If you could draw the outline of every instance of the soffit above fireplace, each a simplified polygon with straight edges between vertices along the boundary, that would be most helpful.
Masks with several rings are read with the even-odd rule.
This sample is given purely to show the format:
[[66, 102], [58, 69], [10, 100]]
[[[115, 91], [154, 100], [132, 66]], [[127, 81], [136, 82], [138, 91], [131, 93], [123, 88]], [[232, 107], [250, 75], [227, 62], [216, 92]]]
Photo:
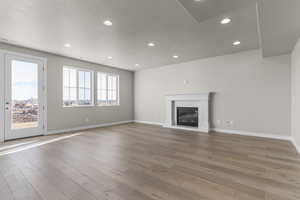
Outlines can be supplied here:
[[194, 100], [209, 100], [210, 93], [209, 92], [207, 93], [203, 93], [187, 94], [178, 94], [170, 95], [166, 95], [166, 99], [169, 100], [191, 100], [189, 101]]

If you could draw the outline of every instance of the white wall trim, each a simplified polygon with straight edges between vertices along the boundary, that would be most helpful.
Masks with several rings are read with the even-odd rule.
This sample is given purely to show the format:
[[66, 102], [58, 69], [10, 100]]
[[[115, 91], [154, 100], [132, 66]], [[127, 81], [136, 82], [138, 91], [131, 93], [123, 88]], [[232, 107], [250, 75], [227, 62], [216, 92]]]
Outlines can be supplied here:
[[300, 147], [297, 143], [293, 137], [291, 137], [291, 141], [292, 143], [295, 147], [299, 154], [300, 154]]
[[49, 135], [63, 133], [75, 131], [80, 131], [90, 129], [104, 127], [112, 126], [117, 125], [130, 123], [134, 122], [133, 120], [129, 120], [127, 121], [123, 121], [108, 123], [99, 124], [95, 125], [84, 126], [72, 128], [63, 129], [55, 130], [48, 130], [46, 135]]
[[135, 123], [139, 123], [152, 125], [163, 126], [163, 123], [157, 122], [146, 121], [138, 120], [134, 120]]
[[[270, 134], [262, 133], [258, 133], [245, 131], [235, 130], [223, 129], [215, 128], [211, 128], [210, 131], [218, 132], [223, 133], [233, 134], [240, 135], [249, 136], [262, 137], [266, 138], [275, 139], [286, 140], [291, 141], [292, 136], [285, 136]], [[163, 125], [164, 123], [157, 122], [145, 121], [138, 120], [134, 120], [134, 122], [139, 123], [154, 125], [164, 126]]]
[[[241, 135], [246, 136], [250, 136], [266, 138], [282, 140], [290, 141], [295, 147], [299, 154], [300, 154], [300, 147], [296, 142], [292, 136], [286, 136], [270, 134], [253, 132], [237, 130], [223, 129], [216, 128], [212, 128], [209, 130], [216, 132], [230, 134]], [[154, 125], [163, 126], [164, 123], [147, 121], [135, 120], [134, 121], [135, 123], [139, 123], [146, 124]]]
[[[235, 130], [223, 129], [215, 128], [211, 128], [210, 131], [218, 132], [223, 133], [225, 133], [239, 135], [251, 136], [260, 137], [268, 138], [272, 139], [287, 140], [291, 141], [292, 136], [274, 135], [275, 134], [258, 133], [246, 131]], [[164, 124], [165, 123], [158, 122], [144, 121], [138, 120], [134, 120], [134, 122], [144, 124], [148, 124], [152, 125], [163, 126]]]
[[4, 59], [4, 54], [0, 49], [0, 143], [4, 142], [5, 127], [4, 122], [4, 115], [5, 111], [4, 106], [5, 102], [4, 97], [5, 99], [5, 80]]
[[223, 133], [225, 133], [239, 135], [249, 136], [260, 137], [273, 139], [286, 140], [291, 141], [291, 136], [286, 136], [270, 134], [263, 133], [251, 132], [247, 131], [235, 130], [226, 129], [212, 128], [211, 131]]

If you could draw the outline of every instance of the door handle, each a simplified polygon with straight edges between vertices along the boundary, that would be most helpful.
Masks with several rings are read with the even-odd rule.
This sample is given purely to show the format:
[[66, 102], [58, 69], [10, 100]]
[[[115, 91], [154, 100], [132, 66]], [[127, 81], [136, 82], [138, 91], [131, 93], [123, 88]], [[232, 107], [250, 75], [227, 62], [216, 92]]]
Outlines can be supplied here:
[[5, 110], [9, 110], [9, 108], [10, 102], [6, 102], [5, 105], [6, 103]]

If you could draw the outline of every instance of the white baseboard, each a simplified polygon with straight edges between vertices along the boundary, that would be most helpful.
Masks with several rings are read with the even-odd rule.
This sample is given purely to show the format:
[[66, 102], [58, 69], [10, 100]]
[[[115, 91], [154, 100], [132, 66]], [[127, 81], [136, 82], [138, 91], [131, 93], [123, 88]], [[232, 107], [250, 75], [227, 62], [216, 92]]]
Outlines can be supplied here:
[[300, 154], [300, 147], [297, 143], [293, 137], [292, 136], [291, 141], [292, 143], [295, 147], [299, 154]]
[[[283, 136], [271, 134], [258, 133], [245, 131], [235, 130], [223, 129], [215, 128], [211, 128], [210, 131], [213, 131], [223, 133], [235, 134], [239, 135], [252, 136], [268, 138], [274, 139], [289, 140], [290, 142], [291, 138], [290, 136]], [[164, 124], [159, 122], [144, 121], [140, 120], [134, 120], [134, 122], [139, 123], [154, 125], [164, 126]], [[167, 128], [176, 128], [174, 127], [164, 127]]]
[[[291, 136], [283, 136], [271, 134], [259, 133], [250, 132], [246, 131], [234, 130], [224, 129], [212, 128], [211, 131], [213, 131], [223, 133], [234, 134], [238, 135], [251, 136], [267, 138], [274, 139], [285, 140], [289, 141], [294, 145], [300, 155], [300, 147], [296, 142]], [[63, 133], [75, 131], [87, 130], [88, 129], [104, 127], [129, 123], [135, 122], [136, 123], [148, 124], [153, 125], [163, 126], [163, 123], [157, 122], [146, 121], [138, 120], [127, 120], [129, 121], [124, 121], [108, 123], [96, 125], [85, 126], [73, 128], [57, 130], [48, 130], [47, 135]]]
[[126, 121], [122, 121], [109, 123], [100, 124], [96, 125], [83, 126], [79, 127], [71, 128], [56, 130], [49, 130], [47, 131], [47, 135], [63, 133], [77, 131], [85, 130], [95, 128], [105, 127], [117, 125], [123, 124], [130, 123], [134, 122], [134, 120], [130, 120]]
[[286, 140], [291, 141], [291, 136], [284, 136], [271, 134], [261, 133], [245, 131], [237, 130], [222, 129], [216, 128], [212, 128], [211, 131], [215, 131], [216, 132], [232, 134], [248, 136], [260, 137], [273, 139]]
[[144, 121], [138, 120], [134, 120], [135, 123], [139, 123], [146, 124], [154, 125], [163, 126], [163, 123], [157, 122]]
[[[285, 136], [270, 134], [262, 133], [258, 133], [246, 131], [234, 130], [224, 129], [214, 128], [209, 129], [212, 131], [223, 133], [234, 134], [239, 135], [250, 136], [261, 137], [275, 139], [286, 140], [291, 141], [291, 136]], [[139, 123], [154, 125], [164, 126], [163, 125], [165, 124], [158, 122], [145, 121], [139, 120], [134, 120], [134, 122]], [[167, 128], [169, 128], [168, 126]]]

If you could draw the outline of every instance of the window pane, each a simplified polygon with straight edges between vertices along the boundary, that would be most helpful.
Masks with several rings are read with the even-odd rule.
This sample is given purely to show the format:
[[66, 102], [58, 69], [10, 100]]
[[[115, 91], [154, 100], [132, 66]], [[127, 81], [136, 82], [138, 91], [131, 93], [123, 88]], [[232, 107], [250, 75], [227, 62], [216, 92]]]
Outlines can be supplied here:
[[11, 62], [11, 96], [12, 103], [11, 110], [11, 117], [12, 117], [10, 125], [12, 129], [33, 128], [38, 126], [39, 110], [38, 87], [38, 64], [25, 61], [13, 60]]
[[119, 85], [118, 76], [116, 75], [109, 75], [105, 73], [99, 73], [101, 72], [97, 73], [97, 98], [98, 104], [117, 104], [118, 102], [118, 83]]
[[69, 70], [65, 68], [63, 70], [63, 85], [66, 87], [70, 86], [69, 85], [69, 79], [70, 81], [69, 76]]
[[91, 99], [90, 89], [85, 89], [85, 100], [86, 100], [90, 101]]
[[111, 90], [112, 88], [113, 77], [112, 76], [108, 76], [108, 90]]
[[98, 100], [105, 101], [106, 101], [106, 91], [104, 90], [98, 90]]
[[76, 78], [77, 80], [76, 75], [76, 70], [75, 69], [71, 69], [69, 70], [70, 74], [70, 87], [77, 87], [77, 83], [76, 85], [77, 81]]
[[76, 101], [77, 97], [77, 89], [75, 88], [70, 88], [70, 100], [75, 101]]
[[112, 91], [110, 90], [108, 90], [108, 99], [109, 101], [112, 100]]
[[78, 71], [78, 74], [79, 78], [78, 76], [79, 85], [78, 83], [79, 87], [80, 87], [84, 88], [85, 74], [84, 76], [85, 72], [81, 71]]
[[117, 96], [116, 93], [117, 93], [115, 89], [113, 92], [112, 90], [112, 100], [116, 101], [117, 100]]
[[87, 88], [91, 88], [91, 72], [85, 72], [85, 86], [83, 87]]
[[81, 88], [79, 90], [79, 97], [78, 95], [79, 100], [84, 100], [85, 98], [84, 90], [85, 92], [85, 90]]
[[115, 90], [116, 90], [117, 84], [117, 78], [115, 75], [112, 79], [112, 89]]
[[98, 90], [101, 89], [106, 89], [106, 74], [102, 73], [98, 73], [97, 76], [97, 86]]
[[69, 92], [70, 94], [69, 88], [65, 87], [64, 86], [63, 93], [63, 100], [69, 100]]
[[107, 87], [107, 79], [106, 81], [107, 77], [106, 74], [102, 73], [97, 73], [97, 99], [99, 104], [102, 104], [106, 103], [107, 97], [107, 91], [106, 93]]

